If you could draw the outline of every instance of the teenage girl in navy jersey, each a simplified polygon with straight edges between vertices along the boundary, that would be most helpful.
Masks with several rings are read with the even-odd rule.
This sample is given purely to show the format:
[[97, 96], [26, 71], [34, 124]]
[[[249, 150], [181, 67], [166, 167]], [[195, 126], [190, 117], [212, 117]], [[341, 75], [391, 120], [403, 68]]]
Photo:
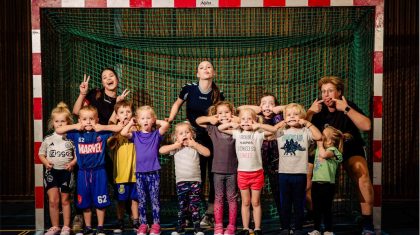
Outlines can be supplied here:
[[[172, 106], [169, 117], [167, 121], [171, 122], [173, 121], [181, 106], [186, 102], [186, 112], [187, 118], [196, 131], [196, 141], [205, 146], [211, 150], [213, 149], [212, 142], [205, 128], [201, 127], [196, 123], [196, 119], [201, 116], [206, 116], [208, 113], [208, 108], [224, 98], [223, 94], [216, 85], [213, 80], [216, 73], [212, 64], [208, 61], [202, 61], [197, 68], [198, 83], [188, 84], [184, 85], [177, 99]], [[207, 169], [209, 176], [209, 183], [210, 189], [206, 214], [201, 222], [202, 227], [211, 225], [213, 212], [214, 196], [213, 174], [211, 173], [213, 157], [214, 156], [206, 157], [200, 155], [200, 162], [202, 185], [205, 185]]]

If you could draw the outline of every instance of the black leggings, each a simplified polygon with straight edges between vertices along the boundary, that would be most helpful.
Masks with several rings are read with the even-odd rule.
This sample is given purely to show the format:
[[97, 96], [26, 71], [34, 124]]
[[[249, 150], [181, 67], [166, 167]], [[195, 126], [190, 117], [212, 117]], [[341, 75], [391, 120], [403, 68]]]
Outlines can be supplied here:
[[332, 205], [335, 192], [335, 184], [327, 183], [312, 182], [312, 188], [311, 190], [313, 206], [314, 220], [314, 229], [320, 231], [321, 223], [324, 217], [324, 221], [325, 231], [332, 231]]
[[207, 180], [207, 173], [208, 171], [209, 187], [208, 203], [214, 203], [215, 197], [215, 193], [213, 177], [212, 169], [213, 153], [213, 145], [211, 140], [207, 132], [203, 133], [197, 133], [196, 141], [201, 144], [208, 148], [212, 154], [208, 157], [207, 157], [200, 155], [200, 165], [202, 185], [202, 194], [204, 194], [204, 187]]

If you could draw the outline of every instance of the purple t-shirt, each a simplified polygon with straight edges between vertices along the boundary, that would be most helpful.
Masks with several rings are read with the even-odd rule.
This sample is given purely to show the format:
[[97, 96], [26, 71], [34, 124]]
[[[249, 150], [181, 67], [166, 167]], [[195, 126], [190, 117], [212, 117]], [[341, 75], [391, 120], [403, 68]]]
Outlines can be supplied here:
[[235, 140], [231, 137], [233, 136], [220, 132], [216, 126], [211, 125], [207, 125], [207, 130], [210, 137], [213, 143], [213, 153], [212, 172], [214, 173], [229, 174], [233, 174], [237, 173], [238, 162], [237, 160], [235, 148]]
[[141, 132], [143, 131], [138, 131], [132, 132], [132, 139], [130, 139], [134, 142], [136, 153], [136, 172], [142, 172], [140, 173], [155, 171], [161, 169], [158, 157], [158, 151], [161, 140], [162, 142], [162, 137], [159, 132], [159, 130], [156, 130], [149, 133]]

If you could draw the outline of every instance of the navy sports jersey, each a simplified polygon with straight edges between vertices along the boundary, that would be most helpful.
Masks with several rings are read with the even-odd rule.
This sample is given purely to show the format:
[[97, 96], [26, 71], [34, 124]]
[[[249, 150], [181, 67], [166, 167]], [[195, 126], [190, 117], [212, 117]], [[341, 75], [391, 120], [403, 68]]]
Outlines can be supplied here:
[[106, 131], [97, 132], [93, 131], [68, 131], [67, 134], [67, 138], [73, 141], [76, 150], [77, 162], [80, 169], [93, 169], [105, 166], [105, 154], [106, 142], [108, 138], [112, 135], [112, 132]]
[[104, 88], [100, 89], [92, 89], [87, 95], [84, 100], [84, 105], [90, 105], [96, 108], [98, 112], [99, 123], [103, 125], [107, 125], [110, 118], [114, 110], [114, 107], [116, 103], [116, 98], [110, 97], [105, 94], [105, 92]]
[[[187, 118], [193, 127], [195, 127], [199, 131], [205, 132], [204, 128], [197, 126], [196, 119], [201, 116], [208, 116], [208, 108], [213, 105], [212, 100], [212, 96], [213, 92], [211, 89], [208, 93], [203, 93], [200, 89], [197, 83], [193, 83], [184, 85], [179, 95], [179, 98], [187, 102], [186, 106], [186, 110]], [[225, 99], [222, 91], [220, 91], [220, 100], [222, 101]]]

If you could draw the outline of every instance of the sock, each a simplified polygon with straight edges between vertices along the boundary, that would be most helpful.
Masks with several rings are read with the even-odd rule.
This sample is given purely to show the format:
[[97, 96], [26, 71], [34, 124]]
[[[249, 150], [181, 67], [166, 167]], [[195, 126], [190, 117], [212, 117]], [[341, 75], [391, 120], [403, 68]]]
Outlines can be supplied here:
[[373, 215], [362, 215], [363, 227], [365, 229], [373, 231], [374, 230], [373, 223]]

